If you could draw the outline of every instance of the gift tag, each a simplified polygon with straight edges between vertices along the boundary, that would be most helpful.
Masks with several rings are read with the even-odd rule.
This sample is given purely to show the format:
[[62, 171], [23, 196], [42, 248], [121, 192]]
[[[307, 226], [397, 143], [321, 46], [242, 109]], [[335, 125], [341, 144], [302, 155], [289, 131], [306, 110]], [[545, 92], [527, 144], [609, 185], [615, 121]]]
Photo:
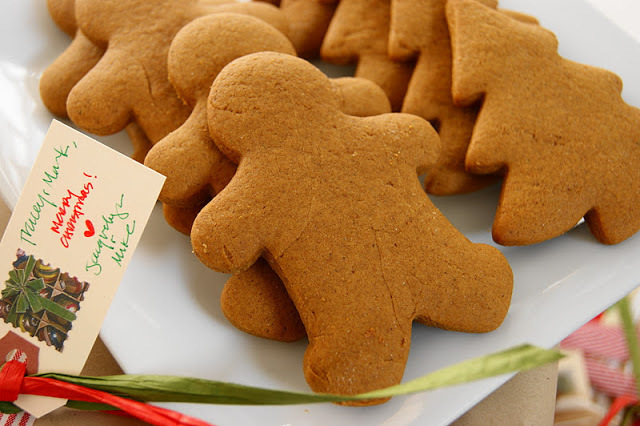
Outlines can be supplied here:
[[[112, 299], [135, 249], [164, 182], [163, 176], [58, 121], [53, 121], [0, 244], [0, 290], [0, 359], [13, 349], [22, 349], [27, 355], [27, 374], [50, 372], [77, 374], [81, 371], [97, 336]], [[63, 405], [65, 400], [21, 395], [15, 403], [26, 411], [38, 417]]]

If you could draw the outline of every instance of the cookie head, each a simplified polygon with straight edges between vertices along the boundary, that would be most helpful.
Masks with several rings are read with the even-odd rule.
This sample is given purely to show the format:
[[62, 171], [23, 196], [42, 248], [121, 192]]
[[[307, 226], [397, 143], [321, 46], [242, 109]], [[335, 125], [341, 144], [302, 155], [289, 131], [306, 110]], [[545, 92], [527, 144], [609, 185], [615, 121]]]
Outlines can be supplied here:
[[47, 0], [47, 6], [49, 13], [57, 26], [69, 35], [73, 37], [77, 29], [77, 25], [75, 17], [75, 0]]
[[197, 100], [208, 95], [212, 82], [222, 69], [236, 58], [260, 51], [268, 51], [285, 52], [295, 56], [295, 50], [286, 37], [274, 27], [255, 17], [231, 13], [218, 13], [196, 19], [178, 32], [171, 45], [168, 58], [169, 79], [182, 99], [193, 107]]
[[147, 16], [155, 10], [160, 11], [159, 6], [163, 1], [153, 0], [142, 2], [110, 0], [101, 1], [87, 0], [76, 0], [76, 6], [75, 10], [77, 19], [80, 24], [81, 28], [90, 38], [96, 44], [106, 47], [109, 40], [123, 28], [134, 28], [138, 25], [143, 17]]
[[[306, 61], [281, 53], [264, 52], [245, 56], [233, 62], [223, 69], [212, 85], [208, 101], [208, 113], [209, 129], [213, 139], [222, 142], [220, 146], [224, 153], [234, 162], [238, 161], [244, 152], [255, 147], [250, 146], [253, 142], [263, 144], [273, 143], [277, 140], [272, 135], [282, 135], [286, 138], [277, 143], [286, 143], [286, 139], [295, 138], [299, 127], [311, 123], [324, 123], [331, 122], [336, 114], [340, 114], [340, 101], [329, 79], [318, 69]], [[221, 121], [225, 126], [218, 126]], [[249, 134], [253, 137], [242, 137]]]

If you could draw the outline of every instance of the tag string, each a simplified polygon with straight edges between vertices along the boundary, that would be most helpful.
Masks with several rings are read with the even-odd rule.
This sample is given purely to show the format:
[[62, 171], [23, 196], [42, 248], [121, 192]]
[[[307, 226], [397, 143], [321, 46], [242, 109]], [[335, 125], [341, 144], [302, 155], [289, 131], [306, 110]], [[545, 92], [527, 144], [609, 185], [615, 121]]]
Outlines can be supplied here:
[[70, 383], [62, 382], [51, 378], [35, 377], [25, 377], [26, 363], [16, 359], [12, 359], [4, 364], [0, 372], [0, 401], [13, 402], [17, 399], [19, 394], [26, 394], [61, 398], [85, 402], [107, 404], [120, 409], [126, 413], [150, 424], [161, 426], [211, 426], [210, 424], [195, 418], [163, 408], [124, 398], [97, 390]]

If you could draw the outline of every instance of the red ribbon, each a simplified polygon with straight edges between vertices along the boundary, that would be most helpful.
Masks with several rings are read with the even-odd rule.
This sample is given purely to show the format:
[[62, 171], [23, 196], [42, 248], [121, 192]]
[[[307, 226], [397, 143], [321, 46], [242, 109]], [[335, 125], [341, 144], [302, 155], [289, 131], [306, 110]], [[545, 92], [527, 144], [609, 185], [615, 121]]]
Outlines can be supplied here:
[[195, 418], [163, 408], [124, 398], [101, 391], [48, 378], [36, 377], [25, 377], [26, 364], [14, 359], [4, 364], [0, 373], [0, 401], [14, 402], [20, 394], [26, 394], [61, 398], [86, 402], [107, 404], [116, 407], [133, 416], [148, 423], [160, 426], [175, 426], [179, 425], [192, 426], [211, 426], [210, 424]]
[[615, 398], [610, 407], [608, 412], [605, 416], [601, 421], [598, 426], [608, 426], [616, 415], [622, 410], [630, 406], [634, 405], [638, 402], [635, 396], [626, 395]]
[[20, 386], [26, 371], [26, 363], [15, 360], [13, 360], [6, 363], [5, 364], [0, 371], [0, 401], [8, 401], [12, 402], [16, 400], [20, 392]]

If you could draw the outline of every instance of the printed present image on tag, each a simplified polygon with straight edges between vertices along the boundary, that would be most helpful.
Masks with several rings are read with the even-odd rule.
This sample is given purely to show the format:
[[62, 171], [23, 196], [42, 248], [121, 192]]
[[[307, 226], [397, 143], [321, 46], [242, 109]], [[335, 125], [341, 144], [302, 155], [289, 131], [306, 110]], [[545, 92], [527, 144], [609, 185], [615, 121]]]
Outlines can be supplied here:
[[17, 260], [12, 263], [14, 269], [9, 272], [9, 278], [5, 283], [5, 288], [1, 291], [0, 308], [0, 318], [17, 328], [23, 333], [33, 336], [59, 351], [63, 351], [63, 346], [84, 296], [89, 287], [89, 283], [80, 281], [66, 272], [61, 272], [60, 268], [44, 263], [42, 259], [35, 259], [33, 255], [27, 254], [20, 248], [17, 252]]

